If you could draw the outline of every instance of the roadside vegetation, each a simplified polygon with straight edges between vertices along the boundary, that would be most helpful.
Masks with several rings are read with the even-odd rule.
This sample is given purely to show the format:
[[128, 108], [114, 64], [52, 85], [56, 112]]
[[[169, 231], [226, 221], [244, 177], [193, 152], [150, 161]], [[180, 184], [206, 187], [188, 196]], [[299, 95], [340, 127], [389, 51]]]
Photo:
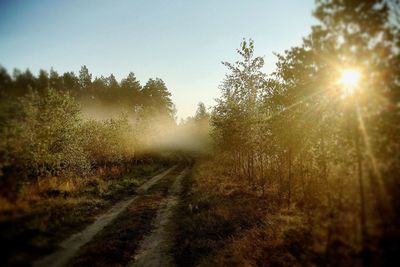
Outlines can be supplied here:
[[195, 166], [192, 176], [184, 180], [184, 191], [182, 195], [182, 201], [175, 213], [176, 224], [172, 228], [175, 235], [175, 247], [173, 253], [178, 266], [306, 266], [312, 261], [318, 262], [323, 256], [310, 250], [311, 238], [310, 234], [311, 226], [300, 212], [294, 210], [280, 209], [270, 194], [266, 195], [255, 194], [253, 190], [242, 179], [234, 178], [213, 160], [204, 160]]
[[186, 192], [183, 196], [184, 201], [177, 211], [177, 228], [175, 255], [178, 266], [398, 266], [400, 249], [399, 168], [400, 152], [399, 103], [400, 52], [399, 3], [395, 1], [316, 1], [315, 17], [320, 21], [298, 47], [293, 47], [277, 55], [276, 69], [271, 75], [263, 72], [264, 58], [254, 55], [254, 41], [244, 39], [237, 51], [239, 59], [234, 63], [223, 62], [228, 71], [221, 85], [221, 95], [211, 113], [210, 120], [214, 149], [213, 158], [198, 164], [191, 180], [186, 181]]

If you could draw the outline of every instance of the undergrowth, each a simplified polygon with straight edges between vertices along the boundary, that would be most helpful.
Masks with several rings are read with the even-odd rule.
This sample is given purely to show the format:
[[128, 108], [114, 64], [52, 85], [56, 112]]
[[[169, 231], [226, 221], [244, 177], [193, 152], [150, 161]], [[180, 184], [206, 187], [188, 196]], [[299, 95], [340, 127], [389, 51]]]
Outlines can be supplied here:
[[183, 181], [182, 201], [175, 213], [175, 220], [177, 224], [175, 228], [176, 235], [174, 253], [175, 259], [178, 266], [303, 266], [312, 262], [317, 263], [321, 260], [319, 255], [311, 250], [311, 229], [302, 213], [292, 208], [281, 208], [274, 203], [268, 194], [254, 193], [242, 182], [226, 175], [221, 167], [211, 161], [197, 164], [192, 175]]

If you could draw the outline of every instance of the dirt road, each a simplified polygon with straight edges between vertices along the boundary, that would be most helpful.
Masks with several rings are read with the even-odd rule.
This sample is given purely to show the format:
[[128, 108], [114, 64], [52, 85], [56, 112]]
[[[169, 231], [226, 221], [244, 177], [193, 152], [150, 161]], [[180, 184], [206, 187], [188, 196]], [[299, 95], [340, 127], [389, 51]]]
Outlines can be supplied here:
[[[33, 263], [33, 266], [38, 267], [48, 267], [46, 266], [59, 267], [66, 266], [71, 259], [78, 253], [81, 247], [92, 240], [95, 235], [108, 225], [130, 205], [139, 197], [135, 196], [129, 199], [124, 200], [114, 205], [109, 211], [98, 217], [95, 222], [82, 231], [72, 236], [60, 244], [60, 249], [46, 257]], [[142, 194], [144, 193], [175, 169], [178, 166], [174, 166], [150, 179], [137, 189], [137, 193]]]
[[154, 229], [149, 235], [145, 236], [133, 260], [129, 265], [129, 267], [137, 267], [141, 266], [146, 267], [166, 267], [174, 265], [173, 260], [170, 253], [173, 239], [168, 235], [172, 234], [167, 229], [173, 214], [173, 208], [177, 205], [179, 198], [179, 194], [181, 191], [181, 180], [186, 174], [188, 169], [186, 168], [175, 180], [168, 193], [168, 196], [163, 200], [157, 213], [157, 216], [154, 222]]

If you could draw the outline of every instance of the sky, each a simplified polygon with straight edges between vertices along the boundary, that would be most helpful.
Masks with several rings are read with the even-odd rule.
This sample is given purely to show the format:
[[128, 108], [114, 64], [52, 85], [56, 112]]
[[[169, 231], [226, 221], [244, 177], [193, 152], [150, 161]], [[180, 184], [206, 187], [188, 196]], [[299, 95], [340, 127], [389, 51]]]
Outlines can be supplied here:
[[24, 70], [28, 68], [36, 75], [40, 69], [48, 70], [52, 67], [60, 74], [67, 71], [78, 73], [81, 66], [86, 65], [94, 76], [114, 74], [118, 80], [127, 76], [129, 72], [133, 71], [143, 86], [149, 78], [162, 78], [172, 94], [172, 99], [176, 106], [178, 119], [193, 115], [200, 100], [208, 106], [215, 104], [214, 99], [220, 96], [219, 85], [223, 79], [227, 69], [220, 63], [224, 61], [232, 62], [238, 59], [236, 51], [243, 38], [252, 38], [255, 43], [255, 55], [265, 57], [264, 71], [269, 73], [274, 70], [276, 59], [274, 52], [281, 53], [286, 49], [301, 44], [303, 37], [310, 33], [311, 26], [318, 22], [312, 16], [314, 0], [194, 0], [108, 0], [88, 1], [80, 0], [57, 1], [45, 0], [0, 0], [0, 64], [12, 73], [13, 68]]

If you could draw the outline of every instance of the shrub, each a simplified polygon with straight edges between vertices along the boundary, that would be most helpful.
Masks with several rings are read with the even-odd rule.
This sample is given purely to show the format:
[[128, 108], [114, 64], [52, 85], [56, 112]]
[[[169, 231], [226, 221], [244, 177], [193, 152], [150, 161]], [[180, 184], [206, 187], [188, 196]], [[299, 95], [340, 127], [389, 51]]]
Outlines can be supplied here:
[[81, 145], [82, 141], [82, 137], [77, 134], [81, 125], [81, 119], [79, 106], [69, 94], [49, 89], [44, 95], [40, 95], [36, 92], [32, 92], [16, 100], [16, 102], [2, 107], [5, 112], [1, 125], [0, 130], [3, 137], [0, 144], [1, 172], [2, 176], [13, 175], [20, 175], [27, 174], [28, 177], [38, 177], [46, 175], [57, 175], [73, 171], [82, 173], [87, 171], [89, 167], [86, 154]]
[[121, 118], [99, 121], [91, 120], [84, 123], [81, 130], [81, 136], [83, 136], [83, 149], [87, 152], [89, 161], [93, 166], [101, 164], [105, 165], [108, 163], [122, 163], [134, 157], [134, 136], [132, 128], [129, 124], [126, 117], [121, 117]]

